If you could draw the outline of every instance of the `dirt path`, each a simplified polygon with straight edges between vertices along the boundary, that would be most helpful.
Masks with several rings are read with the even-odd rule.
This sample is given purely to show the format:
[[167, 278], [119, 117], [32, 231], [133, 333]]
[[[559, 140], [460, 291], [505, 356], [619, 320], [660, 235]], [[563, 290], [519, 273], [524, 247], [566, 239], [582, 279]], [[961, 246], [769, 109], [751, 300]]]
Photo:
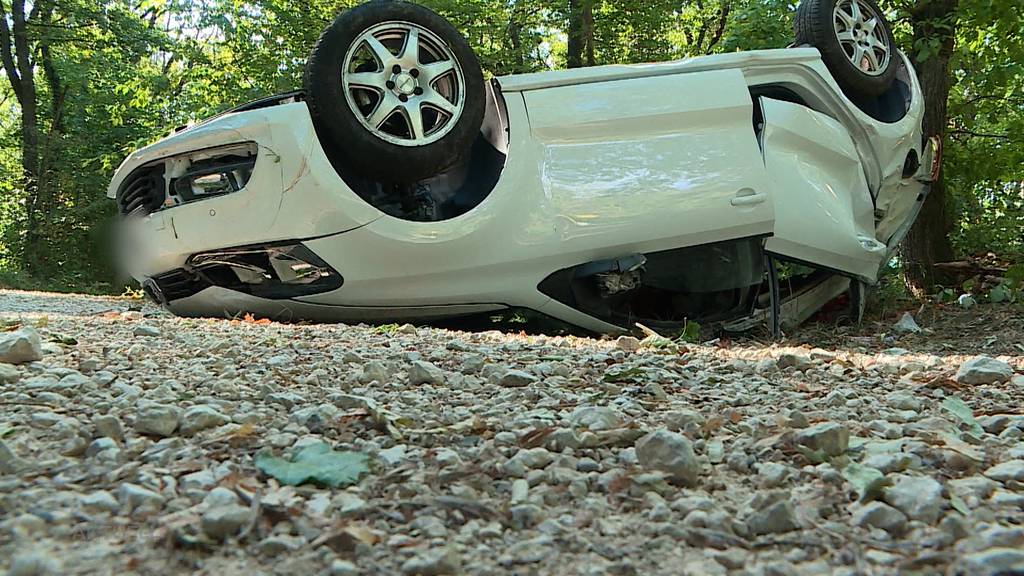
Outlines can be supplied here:
[[[672, 349], [636, 348], [637, 342], [456, 332], [407, 327], [398, 330], [179, 319], [129, 300], [0, 291], [0, 357], [16, 326], [32, 327], [44, 342], [42, 360], [0, 365], [0, 560], [10, 575], [55, 574], [765, 574], [995, 574], [1024, 568], [1024, 313], [1006, 306], [914, 310], [924, 334], [890, 335], [893, 318], [853, 330], [811, 325], [799, 331], [787, 346], [737, 342]], [[336, 488], [283, 484], [290, 474], [343, 482], [346, 471], [358, 474], [355, 485]], [[288, 466], [279, 459], [301, 453], [305, 462]]]

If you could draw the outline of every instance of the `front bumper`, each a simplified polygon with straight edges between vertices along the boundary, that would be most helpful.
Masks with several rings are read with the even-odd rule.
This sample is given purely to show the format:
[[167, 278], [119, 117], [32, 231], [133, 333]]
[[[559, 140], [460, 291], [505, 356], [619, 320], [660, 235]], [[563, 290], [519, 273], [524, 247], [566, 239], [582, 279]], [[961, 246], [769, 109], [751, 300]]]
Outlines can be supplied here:
[[132, 154], [118, 170], [108, 189], [108, 196], [114, 198], [128, 178], [140, 170], [166, 161], [169, 171], [174, 158], [183, 154], [245, 143], [254, 143], [259, 151], [251, 176], [244, 188], [233, 192], [125, 218], [117, 257], [122, 268], [139, 281], [185, 267], [191, 255], [233, 247], [270, 244], [332, 235], [358, 228], [381, 217], [381, 213], [358, 197], [336, 173], [320, 146], [305, 103], [295, 103], [224, 115], [192, 129], [176, 134]]

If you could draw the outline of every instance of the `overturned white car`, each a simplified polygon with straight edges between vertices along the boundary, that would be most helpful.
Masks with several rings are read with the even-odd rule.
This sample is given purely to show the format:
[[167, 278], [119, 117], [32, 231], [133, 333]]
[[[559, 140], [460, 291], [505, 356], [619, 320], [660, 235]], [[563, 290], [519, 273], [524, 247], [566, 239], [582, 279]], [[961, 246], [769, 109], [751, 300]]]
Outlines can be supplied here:
[[[345, 12], [323, 33], [308, 62], [304, 90], [247, 104], [134, 152], [119, 168], [108, 191], [124, 215], [125, 265], [150, 296], [180, 315], [219, 316], [249, 313], [281, 320], [352, 321], [428, 321], [521, 307], [597, 332], [618, 332], [640, 323], [657, 329], [695, 321], [742, 329], [767, 320], [776, 329], [781, 318], [800, 320], [842, 292], [851, 291], [855, 308], [918, 212], [938, 167], [938, 150], [921, 136], [922, 95], [909, 60], [895, 48], [891, 32], [873, 0], [805, 0], [797, 13], [796, 42], [788, 49], [732, 53], [658, 64], [566, 70], [485, 80], [470, 47], [452, 26], [428, 9], [406, 2], [376, 1]], [[796, 262], [814, 272], [780, 283], [775, 262]]]

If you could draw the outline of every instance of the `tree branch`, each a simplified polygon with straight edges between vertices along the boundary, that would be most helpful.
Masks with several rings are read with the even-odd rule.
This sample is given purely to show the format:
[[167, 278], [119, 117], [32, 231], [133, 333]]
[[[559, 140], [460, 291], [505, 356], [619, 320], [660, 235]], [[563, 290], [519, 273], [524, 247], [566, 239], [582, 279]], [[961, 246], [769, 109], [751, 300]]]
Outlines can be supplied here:
[[996, 134], [976, 132], [968, 129], [958, 129], [949, 131], [948, 134], [952, 136], [962, 135], [966, 136], [984, 138], [1002, 139], [1007, 140], [1011, 139], [1010, 135], [1006, 134]]
[[710, 54], [713, 48], [719, 43], [723, 36], [727, 23], [728, 16], [731, 8], [730, 3], [726, 1], [723, 4], [720, 11], [720, 15], [717, 28], [714, 33], [705, 51], [706, 54]]
[[4, 4], [4, 0], [0, 0], [0, 59], [17, 100], [21, 103], [23, 99], [23, 95], [21, 78], [14, 60], [12, 52], [11, 32], [7, 20], [7, 16]]

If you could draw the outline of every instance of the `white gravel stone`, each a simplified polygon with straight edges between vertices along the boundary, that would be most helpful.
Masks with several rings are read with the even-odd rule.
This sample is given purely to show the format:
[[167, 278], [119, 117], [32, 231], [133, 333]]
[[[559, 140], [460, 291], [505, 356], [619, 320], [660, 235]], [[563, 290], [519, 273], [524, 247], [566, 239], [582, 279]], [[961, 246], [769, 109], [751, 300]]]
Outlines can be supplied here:
[[252, 521], [253, 516], [251, 508], [235, 505], [212, 507], [203, 513], [201, 520], [201, 526], [204, 533], [215, 540], [223, 540], [235, 536]]
[[839, 456], [847, 451], [849, 444], [849, 430], [843, 425], [833, 422], [825, 422], [797, 432], [795, 438], [797, 442], [814, 451], [821, 451], [830, 456]]
[[599, 431], [610, 430], [620, 428], [625, 425], [625, 420], [621, 413], [609, 407], [597, 406], [583, 406], [575, 408], [569, 417], [569, 421], [574, 427], [586, 429], [593, 431]]
[[41, 360], [43, 356], [42, 344], [39, 334], [34, 328], [24, 327], [17, 330], [6, 332], [0, 332], [0, 362], [11, 364], [21, 364]]
[[181, 410], [173, 406], [157, 404], [151, 404], [144, 407], [136, 414], [135, 429], [139, 434], [161, 437], [167, 437], [173, 435], [178, 428]]
[[437, 386], [443, 385], [445, 381], [444, 372], [436, 366], [428, 362], [422, 361], [414, 361], [411, 366], [408, 373], [409, 385], [421, 385], [425, 384]]
[[156, 511], [163, 507], [165, 500], [163, 495], [138, 485], [130, 483], [123, 483], [119, 490], [119, 500], [130, 512], [145, 511]]
[[955, 378], [958, 383], [969, 385], [983, 385], [1007, 382], [1014, 376], [1014, 370], [1005, 362], [985, 356], [979, 356], [969, 360], [960, 366]]
[[209, 405], [198, 405], [187, 409], [181, 419], [180, 430], [182, 434], [189, 435], [206, 429], [218, 427], [230, 422], [231, 418]]
[[797, 523], [795, 509], [788, 500], [780, 500], [752, 514], [747, 521], [747, 527], [751, 534], [758, 535], [788, 532], [799, 529], [799, 524]]
[[1020, 574], [1024, 573], [1024, 549], [1016, 548], [1005, 548], [998, 547], [965, 555], [959, 563], [962, 569], [960, 573], [973, 576], [996, 576]]
[[907, 516], [898, 510], [886, 504], [877, 501], [866, 504], [855, 511], [853, 515], [853, 521], [855, 525], [879, 528], [895, 535], [901, 534], [907, 525], [908, 520]]
[[452, 548], [434, 548], [420, 553], [404, 562], [401, 567], [401, 573], [412, 576], [442, 576], [459, 573], [461, 564], [458, 554]]
[[80, 503], [84, 509], [92, 511], [99, 511], [111, 513], [119, 511], [120, 505], [113, 495], [109, 491], [101, 490], [81, 496]]
[[139, 325], [133, 331], [134, 336], [147, 337], [157, 337], [161, 334], [159, 329], [153, 326], [145, 325]]
[[616, 341], [616, 347], [628, 353], [634, 353], [641, 349], [641, 342], [637, 338], [630, 336], [620, 336]]
[[518, 370], [508, 370], [501, 375], [498, 382], [500, 386], [507, 388], [519, 388], [528, 386], [536, 382], [537, 378], [531, 374]]
[[896, 477], [892, 486], [885, 490], [884, 499], [888, 504], [901, 511], [912, 520], [918, 520], [930, 525], [937, 521], [942, 509], [944, 502], [942, 485], [934, 479], [926, 477], [901, 475]]
[[1024, 482], [1024, 460], [1011, 460], [994, 466], [986, 470], [983, 474], [987, 477], [1000, 482], [1005, 483], [1012, 481]]
[[15, 365], [4, 363], [0, 363], [0, 383], [12, 384], [21, 379], [21, 373]]
[[701, 472], [701, 465], [694, 452], [691, 442], [683, 435], [665, 430], [658, 430], [643, 437], [636, 444], [636, 453], [639, 463], [647, 469], [656, 470], [668, 473], [675, 482], [685, 485], [694, 485]]

